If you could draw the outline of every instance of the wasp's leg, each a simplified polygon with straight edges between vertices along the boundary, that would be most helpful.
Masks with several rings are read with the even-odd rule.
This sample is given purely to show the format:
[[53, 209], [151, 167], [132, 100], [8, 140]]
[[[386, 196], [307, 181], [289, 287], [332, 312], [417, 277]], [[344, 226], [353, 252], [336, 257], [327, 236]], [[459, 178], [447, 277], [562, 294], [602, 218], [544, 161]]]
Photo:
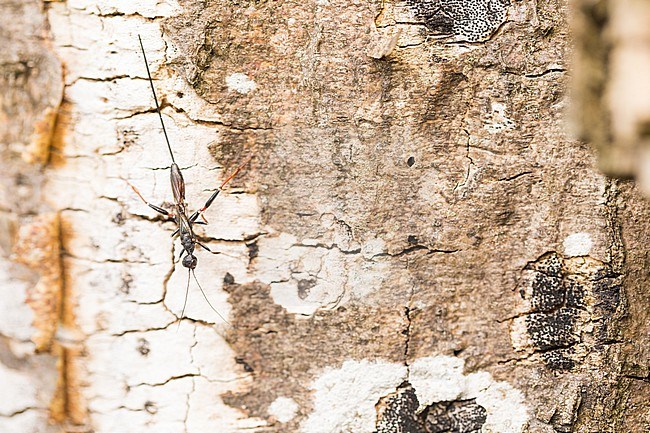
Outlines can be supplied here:
[[157, 212], [175, 221], [175, 217], [166, 210], [163, 208], [155, 205], [151, 203], [144, 199], [144, 198], [136, 187], [127, 181], [127, 182], [132, 189], [143, 202], [151, 208]]
[[219, 194], [223, 189], [223, 187], [235, 177], [251, 159], [253, 155], [251, 155], [240, 165], [236, 168], [230, 176], [224, 180], [217, 190], [212, 193], [212, 194], [201, 209], [195, 212], [190, 216], [189, 221], [193, 224], [196, 220], [203, 212], [209, 208]]
[[200, 242], [196, 241], [198, 242], [195, 243], [204, 249], [212, 254], [222, 254], [219, 252], [213, 251], [208, 247]]
[[196, 241], [196, 244], [208, 252], [215, 255], [221, 255], [229, 257], [234, 259], [238, 259], [240, 258], [224, 252], [214, 251], [212, 250], [208, 247], [200, 242]]

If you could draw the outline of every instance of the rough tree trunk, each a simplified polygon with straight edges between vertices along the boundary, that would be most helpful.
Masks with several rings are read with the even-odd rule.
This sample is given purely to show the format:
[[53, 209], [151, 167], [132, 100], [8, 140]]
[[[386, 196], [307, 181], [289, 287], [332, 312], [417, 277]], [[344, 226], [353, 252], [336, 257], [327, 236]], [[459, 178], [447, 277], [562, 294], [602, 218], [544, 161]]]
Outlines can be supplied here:
[[[0, 227], [0, 385], [0, 432], [302, 432], [306, 433], [561, 432], [646, 432], [650, 429], [647, 258], [650, 207], [632, 182], [615, 180], [600, 174], [590, 145], [572, 139], [566, 124], [569, 50], [567, 4], [559, 0], [256, 1], [4, 1], [0, 2]], [[188, 275], [176, 260], [180, 246], [169, 237], [174, 228], [137, 199], [127, 180], [155, 205], [172, 201], [167, 169], [171, 163], [155, 112], [136, 35], [143, 38], [177, 162], [184, 171], [189, 205], [196, 210], [234, 167], [252, 153], [254, 158], [205, 214], [210, 225], [197, 227], [200, 238], [220, 256], [198, 251], [197, 278], [230, 327], [210, 309], [192, 280], [185, 318], [179, 322]]]

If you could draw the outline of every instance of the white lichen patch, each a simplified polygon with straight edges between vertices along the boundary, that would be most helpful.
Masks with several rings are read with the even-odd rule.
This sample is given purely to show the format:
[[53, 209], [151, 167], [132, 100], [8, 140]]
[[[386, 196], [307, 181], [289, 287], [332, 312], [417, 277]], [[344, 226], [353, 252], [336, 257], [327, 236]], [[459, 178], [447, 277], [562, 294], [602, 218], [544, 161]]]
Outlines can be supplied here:
[[464, 361], [459, 358], [441, 356], [437, 357], [430, 357], [418, 359], [410, 364], [410, 373], [409, 380], [416, 392], [420, 404], [418, 410], [420, 411], [430, 404], [441, 401], [452, 401], [458, 398], [463, 392], [465, 384], [465, 380], [463, 374]]
[[237, 382], [247, 382], [251, 379], [250, 375], [242, 372], [235, 362], [236, 354], [224, 339], [222, 332], [216, 327], [202, 326], [195, 329], [195, 339], [202, 342], [194, 346], [191, 348], [192, 362], [198, 369], [201, 376], [222, 384], [229, 384], [229, 389], [234, 389]]
[[565, 238], [563, 243], [564, 249], [564, 254], [566, 257], [585, 256], [589, 255], [591, 251], [593, 243], [590, 233], [575, 233], [570, 235]]
[[443, 356], [416, 359], [411, 365], [409, 381], [414, 388], [420, 404], [420, 411], [430, 404], [445, 401], [476, 399], [476, 403], [486, 410], [487, 416], [482, 431], [486, 433], [521, 433], [529, 417], [523, 394], [507, 383], [494, 380], [488, 372], [479, 372], [463, 375], [464, 360], [458, 358]]
[[295, 418], [299, 407], [295, 400], [291, 398], [285, 397], [278, 397], [269, 405], [268, 410], [269, 415], [273, 416], [277, 420], [282, 423], [288, 422]]
[[487, 130], [491, 133], [497, 133], [505, 130], [514, 128], [515, 124], [507, 115], [507, 110], [505, 104], [493, 101], [490, 106], [490, 110], [486, 116], [484, 127]]
[[257, 87], [257, 84], [252, 80], [244, 73], [235, 73], [226, 77], [226, 84], [229, 90], [232, 90], [242, 94], [246, 94], [253, 90]]
[[302, 432], [307, 433], [373, 433], [375, 426], [376, 415], [375, 404], [382, 397], [392, 392], [406, 379], [407, 373], [406, 365], [378, 361], [374, 362], [365, 360], [357, 361], [348, 360], [339, 369], [328, 369], [315, 380], [311, 387], [314, 391], [314, 410], [307, 420], [302, 424]]
[[444, 356], [418, 358], [408, 368], [401, 364], [394, 363], [361, 361], [347, 361], [338, 369], [328, 369], [311, 385], [314, 390], [314, 411], [302, 425], [302, 433], [372, 433], [375, 429], [376, 415], [375, 402], [396, 391], [398, 385], [406, 381], [412, 385], [420, 404], [420, 411], [433, 403], [474, 399], [486, 412], [486, 419], [481, 431], [485, 433], [521, 433], [530, 417], [522, 393], [507, 383], [494, 380], [488, 372], [478, 372], [465, 375], [463, 371], [464, 363], [463, 359]]
[[193, 363], [199, 370], [199, 376], [193, 378], [194, 386], [188, 401], [187, 431], [196, 433], [209, 431], [232, 432], [248, 431], [260, 426], [264, 426], [266, 422], [257, 418], [248, 416], [244, 413], [224, 403], [222, 395], [228, 392], [240, 391], [254, 386], [253, 377], [249, 374], [242, 372], [235, 362], [236, 354], [215, 327], [198, 326], [195, 330], [195, 340], [201, 342], [191, 348], [192, 359]]
[[374, 256], [384, 251], [383, 241], [375, 240], [368, 243], [367, 254], [349, 254], [336, 243], [326, 244], [313, 244], [310, 239], [303, 243], [290, 234], [273, 234], [260, 239], [258, 243], [259, 249], [258, 256], [254, 263], [257, 278], [262, 282], [271, 286], [271, 295], [275, 303], [284, 307], [288, 312], [307, 317], [320, 309], [330, 309], [346, 303], [351, 299], [362, 299], [379, 288], [385, 277], [385, 271], [389, 264], [379, 258], [373, 260]]

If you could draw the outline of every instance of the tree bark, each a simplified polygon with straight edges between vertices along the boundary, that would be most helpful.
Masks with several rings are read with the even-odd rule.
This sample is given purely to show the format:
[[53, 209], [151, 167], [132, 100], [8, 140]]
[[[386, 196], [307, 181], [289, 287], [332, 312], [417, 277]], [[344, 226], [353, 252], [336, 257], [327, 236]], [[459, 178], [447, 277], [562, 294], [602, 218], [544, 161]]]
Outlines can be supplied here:
[[[568, 65], [571, 55], [566, 2], [488, 0], [383, 2], [315, 1], [158, 2], [6, 1], [0, 4], [1, 208], [0, 382], [6, 385], [0, 401], [0, 432], [300, 432], [304, 433], [645, 432], [650, 428], [649, 330], [646, 256], [650, 209], [634, 183], [601, 175], [591, 146], [567, 133]], [[209, 225], [195, 227], [200, 240], [219, 255], [197, 250], [196, 282], [179, 263], [180, 244], [169, 236], [176, 229], [138, 199], [129, 182], [152, 204], [170, 206], [169, 157], [150, 90], [137, 35], [142, 37], [176, 161], [184, 174], [191, 211], [198, 209], [227, 176], [251, 154], [253, 158], [205, 213]], [[227, 321], [220, 319], [201, 295], [197, 282]], [[189, 283], [189, 300], [183, 318], [181, 312]]]

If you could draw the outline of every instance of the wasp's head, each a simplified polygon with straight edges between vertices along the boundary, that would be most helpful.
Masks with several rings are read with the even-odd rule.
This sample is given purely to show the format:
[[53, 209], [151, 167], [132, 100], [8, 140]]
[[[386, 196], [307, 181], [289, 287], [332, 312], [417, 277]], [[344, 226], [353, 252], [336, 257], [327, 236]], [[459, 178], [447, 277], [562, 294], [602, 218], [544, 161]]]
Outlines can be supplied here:
[[192, 270], [196, 268], [197, 264], [197, 259], [195, 255], [189, 254], [184, 257], [182, 261], [182, 265], [187, 268]]

